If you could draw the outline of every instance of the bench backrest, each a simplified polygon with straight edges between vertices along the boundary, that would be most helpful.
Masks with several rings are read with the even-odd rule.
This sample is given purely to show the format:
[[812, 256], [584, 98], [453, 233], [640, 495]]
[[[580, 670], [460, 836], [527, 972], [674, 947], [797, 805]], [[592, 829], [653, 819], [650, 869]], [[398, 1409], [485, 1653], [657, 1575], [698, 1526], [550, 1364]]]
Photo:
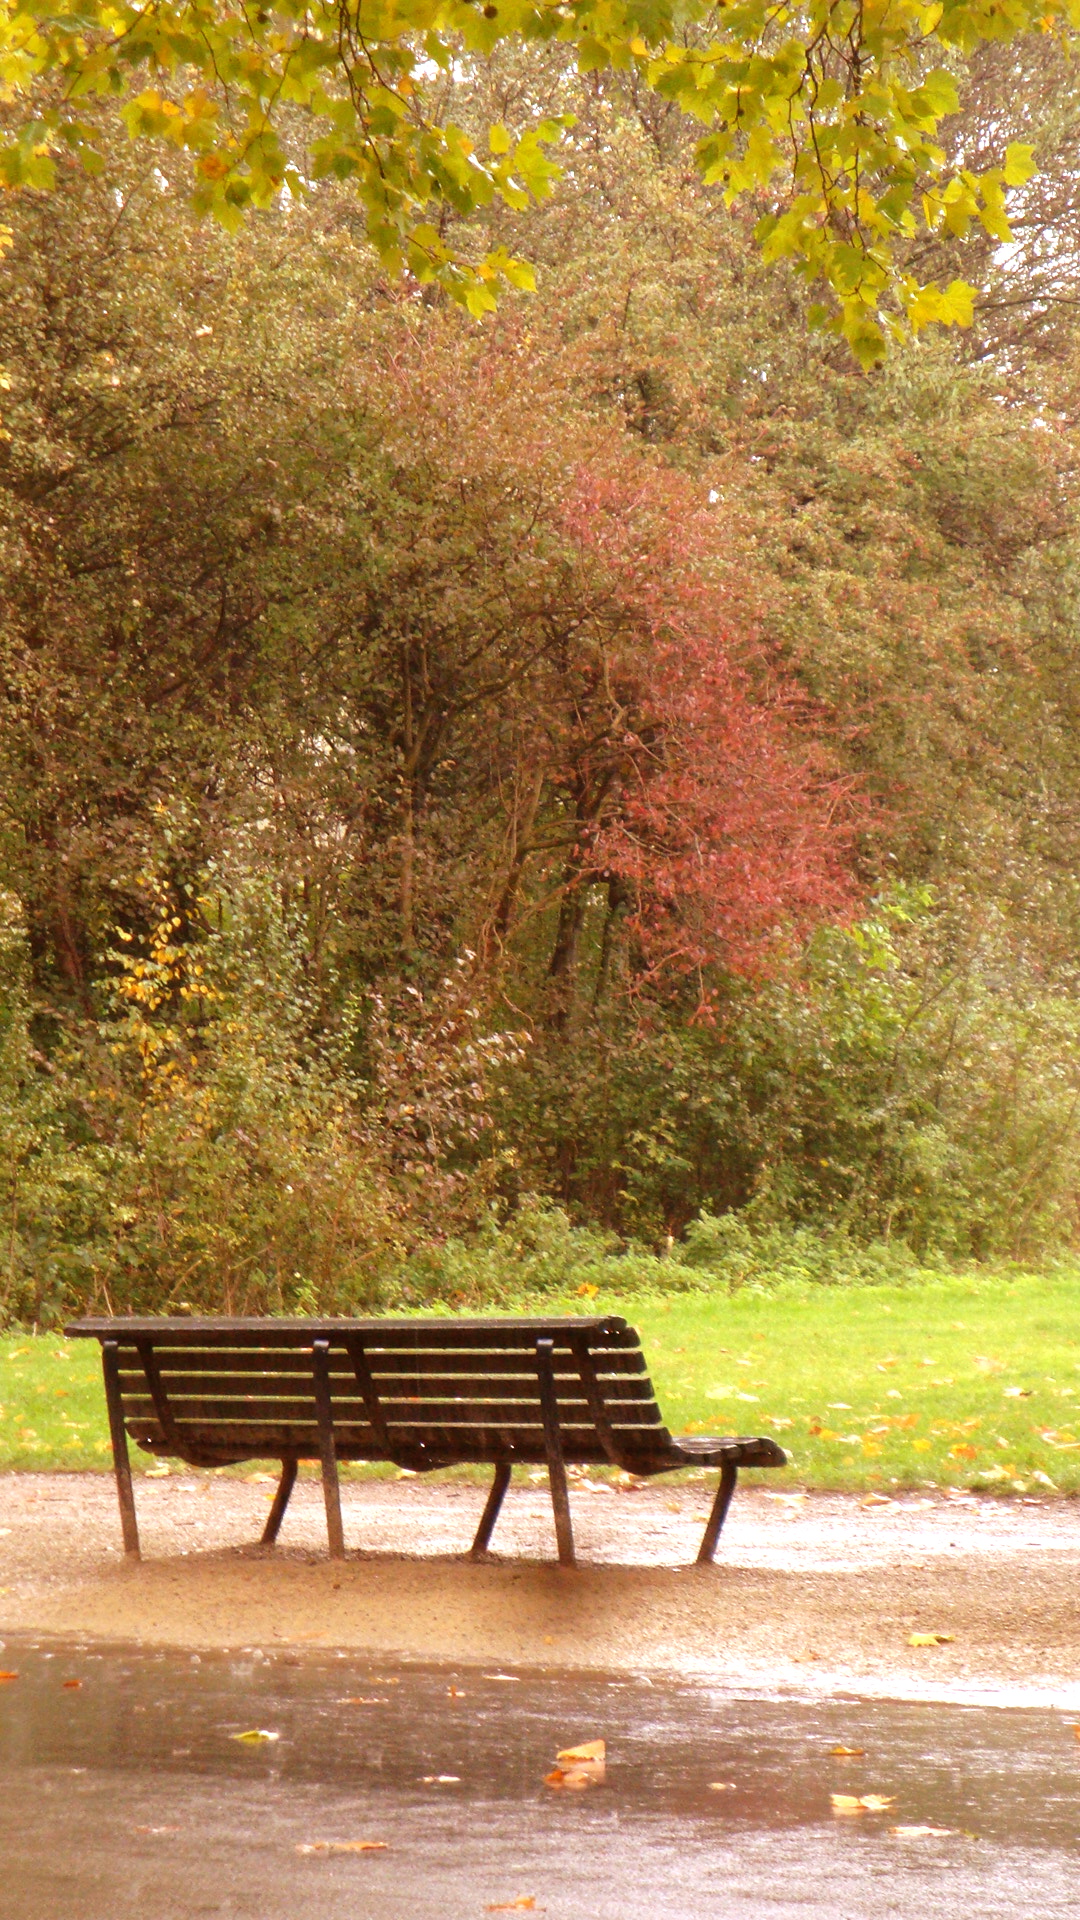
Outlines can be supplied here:
[[618, 1316], [549, 1319], [195, 1320], [88, 1320], [73, 1324], [69, 1333], [115, 1340], [124, 1417], [130, 1437], [145, 1448], [209, 1466], [265, 1457], [319, 1457], [312, 1349], [316, 1337], [327, 1342], [335, 1441], [341, 1459], [390, 1461], [415, 1469], [456, 1462], [504, 1460], [543, 1464], [545, 1455], [536, 1342], [550, 1338], [562, 1449], [568, 1462], [616, 1462], [633, 1470], [670, 1443], [647, 1372], [637, 1332]]

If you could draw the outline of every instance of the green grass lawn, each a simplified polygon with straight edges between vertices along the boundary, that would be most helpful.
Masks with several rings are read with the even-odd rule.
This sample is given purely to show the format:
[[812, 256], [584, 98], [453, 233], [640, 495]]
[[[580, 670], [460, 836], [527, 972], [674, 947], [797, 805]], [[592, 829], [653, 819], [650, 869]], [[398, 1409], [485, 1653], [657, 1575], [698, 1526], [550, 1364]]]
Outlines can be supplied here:
[[[1080, 1271], [1048, 1275], [960, 1275], [908, 1286], [800, 1287], [761, 1293], [619, 1296], [612, 1293], [570, 1303], [574, 1309], [619, 1311], [639, 1325], [662, 1408], [673, 1431], [766, 1433], [776, 1436], [792, 1455], [793, 1467], [768, 1483], [869, 1490], [928, 1483], [1016, 1492], [1080, 1491]], [[0, 1339], [0, 1468], [106, 1468], [110, 1460], [97, 1344], [14, 1333]], [[135, 1464], [148, 1468], [154, 1461], [134, 1450]]]

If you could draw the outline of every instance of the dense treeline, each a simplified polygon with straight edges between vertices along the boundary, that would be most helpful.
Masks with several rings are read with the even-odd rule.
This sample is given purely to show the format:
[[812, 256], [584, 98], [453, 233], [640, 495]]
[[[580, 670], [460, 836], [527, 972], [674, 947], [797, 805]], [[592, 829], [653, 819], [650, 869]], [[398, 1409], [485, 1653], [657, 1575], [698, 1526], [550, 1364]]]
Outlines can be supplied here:
[[1071, 1236], [1078, 1165], [1078, 845], [1073, 181], [1080, 92], [1049, 50], [1016, 87], [1015, 52], [986, 55], [956, 149], [973, 149], [1010, 114], [1046, 163], [1025, 194], [1014, 256], [946, 264], [982, 276], [987, 294], [968, 339], [925, 338], [867, 378], [833, 338], [807, 333], [801, 289], [756, 263], [748, 227], [693, 175], [684, 123], [652, 96], [571, 76], [557, 50], [534, 50], [455, 76], [455, 114], [514, 124], [516, 103], [578, 114], [561, 186], [544, 208], [493, 217], [494, 240], [536, 261], [540, 289], [479, 324], [374, 265], [351, 202], [332, 188], [254, 219], [233, 238], [193, 219], [158, 156], [117, 141], [106, 177], [65, 170], [54, 192], [20, 196], [0, 269], [0, 362], [7, 370], [0, 472], [0, 893], [2, 948], [0, 1303], [44, 1316], [74, 1302], [337, 1305], [372, 1297], [403, 1260], [432, 1275], [431, 1248], [539, 1195], [591, 1225], [659, 1247], [705, 1210], [962, 1253], [1021, 1252]]

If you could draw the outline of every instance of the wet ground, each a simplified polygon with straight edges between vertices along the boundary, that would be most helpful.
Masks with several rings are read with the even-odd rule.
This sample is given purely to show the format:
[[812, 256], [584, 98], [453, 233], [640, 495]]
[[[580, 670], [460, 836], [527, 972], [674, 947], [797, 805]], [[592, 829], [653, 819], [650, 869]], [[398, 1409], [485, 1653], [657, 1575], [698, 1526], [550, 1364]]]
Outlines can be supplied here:
[[[0, 1655], [0, 1706], [0, 1912], [6, 1920], [436, 1920], [465, 1920], [488, 1911], [545, 1911], [554, 1920], [848, 1920], [1075, 1916], [1080, 1908], [1080, 1740], [1063, 1712], [833, 1698], [819, 1701], [731, 1692], [708, 1682], [380, 1664], [353, 1654], [245, 1651], [223, 1654], [118, 1649], [8, 1636]], [[544, 1784], [560, 1748], [601, 1738], [608, 1744], [605, 1779], [576, 1791]], [[890, 1798], [882, 1811], [837, 1812], [834, 1794]], [[245, 1742], [233, 1736], [258, 1729], [277, 1738]], [[332, 1851], [357, 1842], [382, 1843], [368, 1851]], [[862, 1756], [833, 1756], [836, 1745], [864, 1749]]]
[[[556, 1566], [550, 1500], [542, 1484], [511, 1489], [487, 1564], [470, 1563], [467, 1552], [483, 1502], [483, 1487], [416, 1478], [345, 1483], [346, 1561], [328, 1560], [321, 1490], [312, 1479], [298, 1485], [277, 1549], [257, 1547], [275, 1479], [263, 1472], [242, 1479], [185, 1474], [140, 1481], [137, 1494], [144, 1551], [142, 1564], [124, 1563], [111, 1475], [0, 1474], [0, 1638], [33, 1633], [198, 1652], [256, 1643], [269, 1650], [351, 1649], [357, 1658], [696, 1677], [729, 1687], [1069, 1709], [1080, 1721], [1080, 1501], [1021, 1502], [913, 1493], [884, 1502], [740, 1486], [712, 1570], [693, 1567], [711, 1489], [699, 1484], [617, 1491], [605, 1482], [571, 1489], [580, 1567], [572, 1574]], [[929, 1648], [911, 1637], [935, 1631], [947, 1637]]]

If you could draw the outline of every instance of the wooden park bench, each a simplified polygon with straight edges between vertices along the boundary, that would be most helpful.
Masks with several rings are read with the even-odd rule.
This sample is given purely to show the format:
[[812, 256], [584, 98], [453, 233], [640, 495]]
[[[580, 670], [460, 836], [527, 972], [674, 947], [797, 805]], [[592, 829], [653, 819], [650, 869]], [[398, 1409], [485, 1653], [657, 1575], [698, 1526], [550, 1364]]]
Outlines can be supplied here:
[[673, 1437], [663, 1423], [636, 1331], [618, 1316], [570, 1318], [417, 1318], [345, 1319], [93, 1318], [67, 1326], [68, 1335], [100, 1339], [125, 1551], [138, 1556], [139, 1544], [127, 1442], [204, 1469], [271, 1457], [281, 1460], [281, 1476], [262, 1538], [266, 1545], [275, 1542], [302, 1460], [320, 1460], [331, 1556], [344, 1555], [338, 1461], [388, 1462], [417, 1473], [469, 1462], [494, 1465], [494, 1478], [472, 1547], [473, 1558], [486, 1552], [514, 1465], [543, 1465], [548, 1469], [560, 1563], [575, 1563], [565, 1466], [610, 1464], [640, 1477], [692, 1466], [719, 1468], [720, 1480], [697, 1560], [711, 1562], [741, 1466], [782, 1467], [787, 1457], [772, 1439]]

